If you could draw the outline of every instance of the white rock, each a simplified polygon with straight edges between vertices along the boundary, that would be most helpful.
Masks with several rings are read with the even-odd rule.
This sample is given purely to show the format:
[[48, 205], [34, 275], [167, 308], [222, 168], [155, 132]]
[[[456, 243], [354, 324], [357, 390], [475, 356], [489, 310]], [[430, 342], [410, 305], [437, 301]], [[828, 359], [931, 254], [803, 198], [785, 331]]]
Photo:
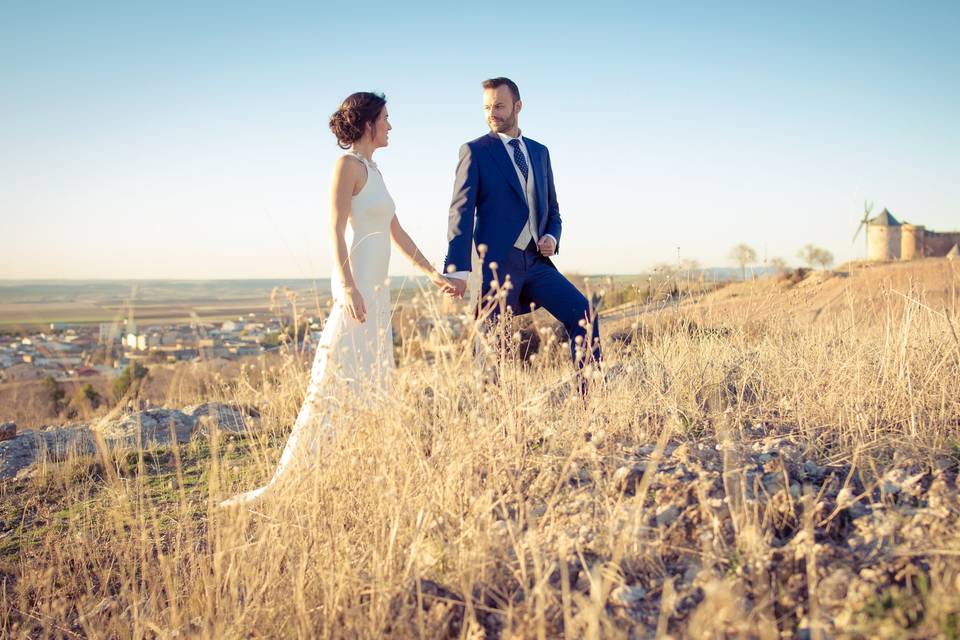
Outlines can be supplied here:
[[610, 594], [609, 599], [611, 605], [628, 608], [637, 606], [646, 596], [646, 592], [645, 588], [639, 585], [626, 585], [615, 588]]
[[42, 431], [24, 432], [11, 439], [0, 442], [0, 478], [8, 478], [16, 476], [21, 471], [37, 462], [43, 455], [47, 460], [60, 461], [72, 454], [90, 454], [96, 450], [90, 430], [85, 424], [76, 426], [46, 429]]
[[253, 417], [238, 407], [221, 403], [205, 403], [181, 410], [161, 408], [142, 411], [91, 427], [86, 425], [46, 428], [42, 430], [22, 433], [6, 440], [0, 439], [0, 478], [13, 477], [36, 462], [43, 454], [48, 460], [59, 461], [74, 453], [91, 454], [96, 452], [95, 437], [101, 436], [109, 448], [142, 446], [146, 448], [170, 444], [172, 436], [179, 442], [187, 442], [197, 430], [206, 433], [215, 426], [220, 430], [235, 433], [244, 433], [260, 427], [260, 418]]
[[667, 526], [675, 521], [680, 514], [680, 510], [674, 505], [669, 505], [657, 512], [656, 519], [657, 525], [662, 527]]

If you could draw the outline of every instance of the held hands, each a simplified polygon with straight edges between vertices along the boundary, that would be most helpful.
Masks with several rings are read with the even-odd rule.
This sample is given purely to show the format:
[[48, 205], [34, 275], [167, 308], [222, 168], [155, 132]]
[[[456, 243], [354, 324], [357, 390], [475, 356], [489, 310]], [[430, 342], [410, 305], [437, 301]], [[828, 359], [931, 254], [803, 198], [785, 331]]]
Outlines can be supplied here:
[[445, 294], [452, 298], [462, 298], [466, 287], [465, 280], [444, 276], [437, 272], [433, 272], [430, 277], [431, 282], [439, 288]]
[[366, 312], [365, 305], [361, 293], [353, 287], [347, 287], [344, 291], [345, 293], [344, 306], [348, 316], [349, 317], [362, 323], [365, 322]]
[[450, 289], [447, 294], [453, 298], [460, 299], [464, 297], [467, 285], [467, 281], [465, 279], [449, 277], [443, 278], [446, 280]]
[[549, 257], [554, 255], [556, 248], [556, 242], [552, 236], [545, 235], [538, 241], [538, 247], [541, 254], [546, 257]]

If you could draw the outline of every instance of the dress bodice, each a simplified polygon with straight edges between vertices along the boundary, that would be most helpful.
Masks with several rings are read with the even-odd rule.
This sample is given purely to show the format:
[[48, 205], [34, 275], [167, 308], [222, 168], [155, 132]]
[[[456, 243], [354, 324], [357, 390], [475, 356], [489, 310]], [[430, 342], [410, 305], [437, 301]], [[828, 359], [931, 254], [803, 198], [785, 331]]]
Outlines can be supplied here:
[[374, 162], [357, 153], [351, 153], [347, 154], [361, 161], [367, 169], [367, 179], [360, 191], [352, 197], [350, 223], [354, 233], [354, 246], [370, 234], [386, 233], [388, 240], [390, 224], [395, 213], [395, 204], [386, 187], [382, 175]]
[[[369, 299], [376, 294], [389, 297], [389, 289], [386, 285], [390, 256], [390, 226], [395, 213], [395, 204], [386, 187], [382, 176], [376, 164], [359, 154], [350, 152], [350, 156], [362, 162], [366, 168], [366, 181], [358, 193], [352, 197], [347, 240], [349, 246], [350, 266], [354, 280], [364, 297]], [[334, 279], [334, 297], [340, 297], [343, 284]], [[332, 273], [337, 274], [338, 270], [335, 265]]]

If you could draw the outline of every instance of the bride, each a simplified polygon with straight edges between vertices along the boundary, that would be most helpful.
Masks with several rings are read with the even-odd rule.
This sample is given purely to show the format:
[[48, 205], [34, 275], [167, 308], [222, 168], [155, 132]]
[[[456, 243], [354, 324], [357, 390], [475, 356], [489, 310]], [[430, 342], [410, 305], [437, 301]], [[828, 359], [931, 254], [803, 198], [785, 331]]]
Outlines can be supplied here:
[[336, 161], [332, 179], [330, 220], [335, 261], [332, 283], [334, 305], [324, 326], [314, 360], [307, 393], [272, 479], [266, 485], [220, 502], [221, 507], [237, 506], [257, 501], [314, 457], [318, 440], [330, 427], [332, 405], [345, 391], [355, 397], [383, 394], [394, 366], [390, 300], [387, 278], [391, 239], [410, 261], [428, 275], [431, 282], [446, 292], [454, 289], [423, 255], [402, 227], [395, 213], [395, 205], [372, 158], [377, 149], [388, 145], [390, 126], [385, 97], [381, 93], [359, 92], [349, 96], [331, 117], [329, 125], [341, 148], [349, 151]]

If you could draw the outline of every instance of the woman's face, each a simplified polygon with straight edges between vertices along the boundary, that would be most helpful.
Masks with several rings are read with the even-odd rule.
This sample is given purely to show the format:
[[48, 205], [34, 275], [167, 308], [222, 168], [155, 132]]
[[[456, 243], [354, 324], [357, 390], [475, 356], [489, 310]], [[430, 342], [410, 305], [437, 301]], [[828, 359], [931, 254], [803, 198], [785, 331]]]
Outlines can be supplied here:
[[376, 148], [388, 146], [389, 142], [389, 132], [392, 128], [389, 122], [389, 115], [386, 106], [384, 106], [374, 124], [373, 135], [373, 141]]

